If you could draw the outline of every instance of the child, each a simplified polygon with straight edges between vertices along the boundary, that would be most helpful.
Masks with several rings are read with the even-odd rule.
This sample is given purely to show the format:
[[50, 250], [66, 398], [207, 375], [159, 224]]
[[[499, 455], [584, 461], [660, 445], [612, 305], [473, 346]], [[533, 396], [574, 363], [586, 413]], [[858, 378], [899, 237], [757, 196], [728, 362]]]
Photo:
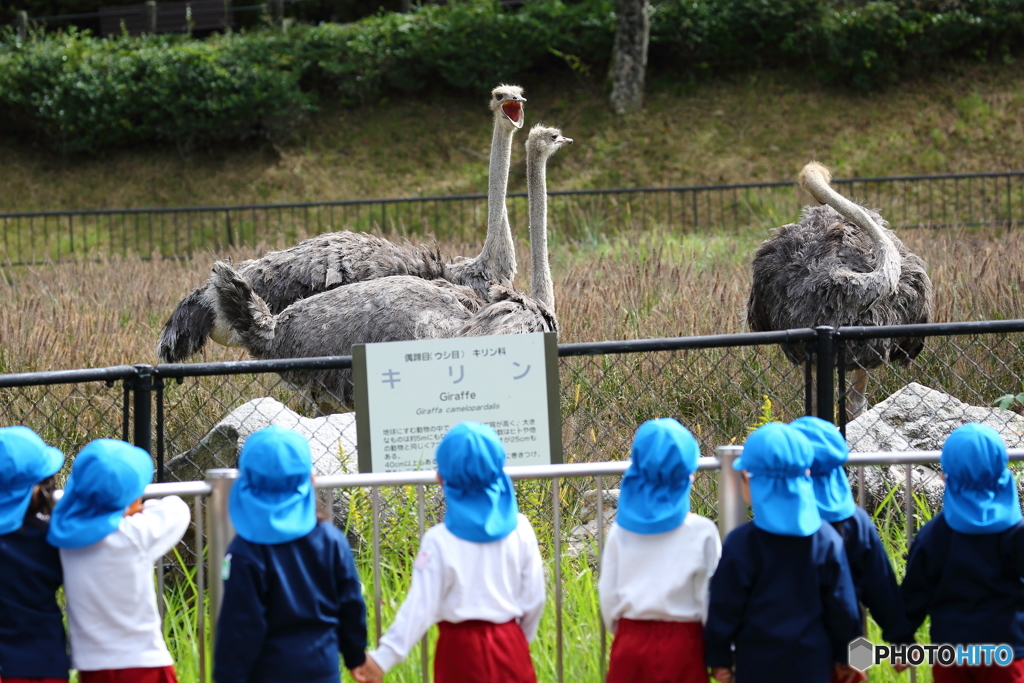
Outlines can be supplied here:
[[0, 673], [5, 683], [23, 683], [29, 680], [45, 683], [68, 681], [70, 665], [62, 614], [56, 600], [56, 592], [63, 580], [58, 550], [46, 542], [49, 514], [53, 505], [54, 475], [63, 467], [64, 457], [60, 451], [47, 445], [29, 428], [22, 426], [0, 428], [0, 568]]
[[433, 623], [441, 624], [434, 660], [434, 683], [536, 683], [528, 645], [537, 632], [544, 604], [544, 573], [536, 537], [528, 520], [518, 513], [512, 482], [502, 469], [506, 458], [503, 445], [491, 426], [464, 421], [447, 432], [437, 448], [438, 479], [444, 490], [446, 505], [445, 521], [425, 532], [415, 564], [409, 593], [376, 650], [368, 654], [366, 676], [355, 678], [362, 683], [377, 680], [405, 657]]
[[849, 644], [860, 631], [855, 591], [839, 534], [820, 519], [808, 470], [813, 461], [813, 448], [804, 436], [788, 425], [772, 422], [752, 432], [733, 467], [743, 472], [743, 496], [753, 507], [753, 521], [735, 528], [725, 540], [721, 559], [711, 582], [709, 614], [705, 628], [706, 660], [718, 682], [761, 683], [826, 683], [839, 663], [842, 680], [857, 672], [846, 665]]
[[224, 565], [224, 598], [216, 633], [214, 679], [219, 683], [291, 683], [337, 683], [340, 679], [338, 652], [342, 654], [346, 667], [358, 670], [365, 660], [366, 618], [360, 583], [346, 536], [330, 523], [318, 523], [312, 480], [312, 464], [308, 441], [298, 433], [275, 425], [254, 432], [245, 442], [239, 458], [240, 475], [229, 497], [229, 513], [238, 535], [229, 546]]
[[811, 441], [814, 451], [814, 461], [810, 469], [816, 499], [820, 516], [834, 528], [842, 537], [858, 600], [867, 608], [882, 629], [882, 638], [890, 642], [905, 630], [902, 597], [893, 568], [874, 524], [867, 512], [855, 505], [849, 483], [843, 467], [849, 456], [849, 450], [845, 440], [835, 425], [816, 417], [808, 416], [795, 420], [790, 424]]
[[707, 618], [709, 584], [722, 551], [716, 524], [690, 512], [690, 486], [698, 463], [699, 447], [692, 434], [672, 418], [647, 421], [636, 431], [629, 468], [622, 479], [617, 518], [609, 533], [601, 561], [599, 588], [602, 615], [609, 632], [614, 633], [607, 683], [646, 681], [665, 683], [707, 683], [702, 624]]
[[73, 668], [79, 669], [79, 683], [176, 683], [173, 662], [164, 641], [154, 585], [154, 564], [181, 539], [190, 522], [188, 505], [175, 496], [138, 503], [154, 473], [149, 453], [119, 440], [98, 439], [85, 446], [76, 458], [63, 497], [54, 508], [47, 539], [61, 551]]
[[931, 641], [940, 644], [1008, 644], [1013, 648], [1014, 660], [1010, 666], [933, 666], [934, 683], [981, 681], [993, 683], [1024, 681], [1024, 524], [1013, 474], [1007, 467], [1008, 460], [1004, 441], [992, 427], [971, 422], [953, 431], [943, 446], [940, 461], [946, 483], [943, 509], [920, 530], [910, 549], [902, 590], [908, 622], [906, 631], [897, 642], [909, 643], [926, 616], [931, 615]]

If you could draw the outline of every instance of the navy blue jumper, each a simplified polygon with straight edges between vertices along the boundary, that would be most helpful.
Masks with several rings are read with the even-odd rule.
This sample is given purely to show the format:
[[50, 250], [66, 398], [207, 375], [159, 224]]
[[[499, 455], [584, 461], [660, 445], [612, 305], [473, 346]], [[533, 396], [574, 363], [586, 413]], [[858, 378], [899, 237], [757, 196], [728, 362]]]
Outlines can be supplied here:
[[937, 644], [1007, 644], [1013, 647], [1015, 659], [1024, 657], [1024, 520], [999, 533], [971, 535], [953, 531], [941, 511], [920, 530], [911, 547], [902, 589], [908, 625], [898, 642], [908, 643], [927, 615], [931, 616], [930, 641]]
[[272, 545], [252, 543], [237, 536], [229, 546], [223, 603], [216, 631], [214, 678], [219, 683], [337, 683], [341, 680], [337, 652], [342, 654], [346, 668], [354, 668], [364, 663], [367, 640], [365, 606], [351, 550], [345, 536], [331, 524], [319, 522], [309, 534], [293, 541]]
[[19, 530], [0, 536], [0, 675], [12, 678], [68, 678], [70, 665], [62, 613], [57, 603], [56, 592], [63, 582], [59, 550], [46, 542], [48, 524], [37, 520], [30, 520]]
[[881, 628], [884, 640], [891, 642], [906, 630], [902, 595], [891, 563], [873, 521], [866, 511], [857, 506], [853, 515], [843, 520], [830, 523], [842, 538], [858, 601], [868, 609]]
[[857, 637], [860, 629], [858, 608], [854, 586], [839, 533], [827, 524], [808, 537], [786, 536], [767, 532], [748, 522], [732, 531], [725, 540], [721, 559], [711, 581], [709, 613], [704, 632], [706, 664], [713, 668], [735, 666], [736, 683], [791, 683], [796, 680], [808, 683], [824, 683], [829, 680], [836, 662], [847, 663], [848, 643]]

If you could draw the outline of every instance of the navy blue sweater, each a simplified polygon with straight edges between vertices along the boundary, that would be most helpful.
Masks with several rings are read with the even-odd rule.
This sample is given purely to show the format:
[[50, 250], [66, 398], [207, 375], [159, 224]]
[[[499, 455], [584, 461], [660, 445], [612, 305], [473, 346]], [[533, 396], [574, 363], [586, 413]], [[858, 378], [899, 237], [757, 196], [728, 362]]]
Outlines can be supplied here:
[[366, 635], [366, 613], [359, 580], [349, 545], [344, 535], [331, 524], [319, 523], [308, 535], [294, 541], [272, 545], [258, 544], [236, 537], [229, 546], [230, 561], [222, 608], [216, 631], [214, 678], [218, 683], [339, 683], [340, 671], [337, 652], [341, 653], [348, 668], [359, 666], [365, 661]]
[[902, 590], [909, 627], [898, 642], [909, 642], [927, 615], [931, 616], [931, 642], [939, 644], [1010, 644], [1016, 658], [1024, 657], [1024, 521], [1000, 533], [970, 535], [953, 531], [941, 512], [922, 528], [911, 546]]
[[858, 600], [867, 608], [882, 629], [884, 640], [891, 642], [906, 630], [902, 597], [893, 568], [874, 524], [867, 512], [858, 506], [852, 516], [844, 520], [830, 523], [842, 538]]
[[860, 625], [855, 592], [840, 535], [827, 523], [809, 537], [784, 536], [764, 531], [750, 522], [733, 530], [725, 540], [721, 559], [711, 581], [709, 613], [704, 633], [706, 662], [709, 667], [735, 667], [737, 683], [826, 683], [836, 662], [847, 663], [848, 643], [858, 636]]
[[46, 543], [47, 525], [40, 521], [30, 521], [17, 531], [0, 536], [0, 675], [12, 678], [68, 678], [70, 665], [62, 614], [54, 595], [62, 583], [62, 570], [58, 550]]

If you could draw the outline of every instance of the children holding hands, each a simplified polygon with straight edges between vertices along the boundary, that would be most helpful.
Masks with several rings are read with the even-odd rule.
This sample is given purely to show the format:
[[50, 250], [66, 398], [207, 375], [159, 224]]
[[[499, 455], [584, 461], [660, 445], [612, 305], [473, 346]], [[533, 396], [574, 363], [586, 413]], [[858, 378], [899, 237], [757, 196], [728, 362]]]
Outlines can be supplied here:
[[714, 522], [690, 512], [690, 490], [699, 459], [699, 446], [689, 431], [673, 418], [646, 421], [636, 432], [631, 453], [631, 463], [622, 480], [616, 522], [611, 526], [602, 556], [599, 588], [601, 611], [607, 629], [614, 634], [607, 681], [611, 683], [654, 681], [661, 683], [707, 683], [707, 671], [704, 661], [703, 623], [707, 617], [710, 582], [722, 550], [718, 532]]

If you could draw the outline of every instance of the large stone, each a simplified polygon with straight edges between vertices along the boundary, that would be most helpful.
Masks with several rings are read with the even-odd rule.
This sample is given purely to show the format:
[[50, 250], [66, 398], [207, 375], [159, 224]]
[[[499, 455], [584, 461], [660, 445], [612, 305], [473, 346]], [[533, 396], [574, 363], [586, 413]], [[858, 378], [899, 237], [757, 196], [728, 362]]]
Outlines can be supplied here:
[[352, 472], [357, 470], [357, 454], [355, 413], [334, 414], [316, 418], [303, 417], [273, 398], [265, 397], [247, 402], [234, 410], [210, 430], [195, 447], [169, 460], [165, 466], [169, 480], [184, 481], [202, 479], [207, 468], [237, 467], [239, 450], [250, 434], [271, 424], [292, 429], [306, 437], [310, 445], [314, 474], [320, 476]]
[[615, 521], [620, 489], [603, 489], [602, 504], [602, 519], [598, 519], [597, 501], [598, 497], [596, 488], [584, 492], [579, 514], [579, 518], [583, 523], [576, 526], [570, 531], [567, 541], [567, 554], [572, 557], [591, 552], [596, 551], [598, 540], [599, 530], [603, 529], [605, 539], [611, 525]]
[[[1010, 449], [1024, 446], [1024, 418], [1014, 412], [997, 408], [972, 406], [944, 393], [916, 383], [910, 383], [848, 424], [846, 430], [847, 440], [853, 452], [882, 452], [928, 450], [940, 450], [952, 431], [969, 422], [978, 422], [991, 426], [999, 432]], [[866, 506], [871, 510], [888, 497], [901, 507], [905, 506], [906, 470], [902, 465], [887, 466], [865, 466], [864, 471]], [[936, 466], [914, 465], [912, 475], [915, 494], [934, 511], [941, 507], [944, 485]], [[858, 485], [857, 468], [850, 468], [850, 481], [856, 491]]]

